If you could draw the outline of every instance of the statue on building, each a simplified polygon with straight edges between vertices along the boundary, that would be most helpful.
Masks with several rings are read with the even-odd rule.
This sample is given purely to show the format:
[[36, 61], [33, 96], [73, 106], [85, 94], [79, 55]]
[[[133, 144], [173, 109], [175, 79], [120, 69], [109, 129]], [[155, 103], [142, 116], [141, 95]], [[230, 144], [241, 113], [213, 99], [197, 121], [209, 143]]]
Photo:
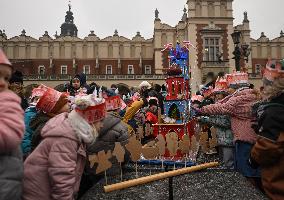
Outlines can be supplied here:
[[246, 23], [244, 22], [248, 23], [249, 22], [248, 17], [248, 16], [247, 12], [244, 12], [244, 18], [243, 23]]
[[156, 7], [155, 14], [155, 19], [158, 20], [159, 20], [159, 12], [157, 8]]

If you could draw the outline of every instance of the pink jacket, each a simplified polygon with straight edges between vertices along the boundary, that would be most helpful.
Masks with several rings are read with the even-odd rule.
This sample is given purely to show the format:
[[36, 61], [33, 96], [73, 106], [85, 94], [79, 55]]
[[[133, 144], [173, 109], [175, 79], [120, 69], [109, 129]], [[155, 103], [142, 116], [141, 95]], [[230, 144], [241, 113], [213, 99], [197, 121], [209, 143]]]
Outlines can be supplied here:
[[23, 200], [51, 200], [55, 199], [66, 200], [70, 200], [74, 199], [74, 195], [78, 192], [80, 183], [81, 176], [83, 172], [86, 161], [86, 153], [85, 145], [81, 143], [70, 124], [67, 113], [63, 113], [48, 121], [41, 133], [43, 139], [39, 145], [34, 151], [26, 160], [24, 164], [24, 185]]
[[256, 142], [257, 137], [254, 131], [251, 127], [252, 113], [252, 106], [258, 99], [255, 91], [250, 89], [246, 89], [239, 91], [234, 94], [230, 97], [228, 97], [218, 103], [206, 106], [201, 109], [201, 113], [212, 115], [231, 115], [231, 125], [232, 131], [234, 135], [234, 141], [242, 141], [252, 143], [252, 144]]
[[10, 91], [3, 91], [5, 92], [0, 92], [0, 154], [4, 152], [8, 152], [12, 150], [15, 150], [20, 144], [22, 140], [24, 133], [25, 128], [24, 121], [24, 113], [20, 105], [21, 101], [21, 99], [14, 93]]

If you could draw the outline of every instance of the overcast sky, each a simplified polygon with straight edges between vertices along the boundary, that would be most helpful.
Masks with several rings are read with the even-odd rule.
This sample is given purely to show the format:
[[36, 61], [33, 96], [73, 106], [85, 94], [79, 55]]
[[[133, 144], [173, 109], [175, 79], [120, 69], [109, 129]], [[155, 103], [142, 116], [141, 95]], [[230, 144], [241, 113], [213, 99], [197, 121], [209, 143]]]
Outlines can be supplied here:
[[[186, 0], [72, 0], [72, 9], [75, 19], [75, 24], [77, 25], [79, 37], [83, 38], [89, 34], [90, 30], [94, 30], [97, 35], [102, 38], [112, 35], [115, 29], [118, 29], [119, 34], [131, 38], [139, 31], [146, 38], [151, 38], [153, 34], [154, 9], [158, 8], [162, 22], [167, 23], [173, 26], [181, 19]], [[19, 35], [22, 29], [26, 30], [26, 34], [37, 38], [41, 36], [46, 29], [50, 35], [54, 35], [56, 30], [60, 35], [60, 27], [64, 20], [68, 6], [68, 0], [0, 0], [0, 29], [5, 29], [8, 37]], [[284, 4], [284, 0], [235, 0], [233, 5], [235, 21], [234, 25], [241, 23], [243, 18], [243, 12], [247, 11], [251, 23], [252, 37], [258, 39], [262, 30], [271, 39], [279, 36], [281, 30], [284, 30], [283, 10]]]

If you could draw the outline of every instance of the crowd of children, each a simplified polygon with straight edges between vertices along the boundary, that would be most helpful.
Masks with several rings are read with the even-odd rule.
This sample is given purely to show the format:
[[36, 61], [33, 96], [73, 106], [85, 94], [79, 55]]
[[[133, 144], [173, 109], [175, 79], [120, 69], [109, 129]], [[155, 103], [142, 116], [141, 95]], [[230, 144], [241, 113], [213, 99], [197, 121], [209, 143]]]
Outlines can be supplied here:
[[[24, 96], [22, 75], [18, 72], [13, 73], [13, 67], [1, 49], [0, 51], [0, 187], [0, 199], [23, 199], [28, 200], [43, 199], [76, 199], [81, 196], [101, 178], [100, 174], [95, 174], [93, 169], [89, 168], [87, 156], [102, 151], [113, 150], [117, 141], [123, 145], [127, 144], [129, 137], [141, 126], [158, 123], [158, 116], [164, 112], [163, 107], [164, 93], [160, 85], [152, 85], [145, 81], [140, 84], [138, 88], [130, 90], [130, 94], [124, 94], [115, 84], [109, 89], [94, 84], [88, 85], [84, 74], [78, 74], [60, 91], [43, 85], [33, 88], [29, 100]], [[192, 95], [191, 102], [191, 118], [197, 120], [203, 131], [208, 131], [209, 138], [213, 127], [217, 132], [218, 150], [222, 165], [229, 169], [238, 171], [252, 183], [264, 191], [271, 199], [284, 199], [284, 193], [284, 61], [269, 61], [263, 73], [263, 90], [252, 89], [246, 73], [235, 72], [231, 74], [221, 75], [215, 80], [203, 87], [196, 95]], [[107, 174], [118, 174], [119, 164], [114, 158]], [[153, 136], [147, 136], [142, 143], [146, 143]], [[125, 163], [130, 158], [126, 152]]]

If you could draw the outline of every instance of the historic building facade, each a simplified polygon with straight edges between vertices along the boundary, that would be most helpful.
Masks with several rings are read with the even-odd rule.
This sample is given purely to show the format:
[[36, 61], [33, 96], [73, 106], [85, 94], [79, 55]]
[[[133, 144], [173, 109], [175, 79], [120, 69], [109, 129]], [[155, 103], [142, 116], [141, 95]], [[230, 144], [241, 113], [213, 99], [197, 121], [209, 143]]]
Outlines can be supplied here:
[[44, 35], [38, 39], [28, 36], [24, 30], [20, 35], [8, 39], [4, 32], [0, 31], [0, 48], [4, 49], [16, 68], [24, 73], [27, 83], [34, 81], [49, 81], [48, 84], [54, 85], [60, 82], [64, 82], [77, 73], [82, 72], [87, 73], [89, 81], [103, 82], [107, 86], [114, 82], [124, 82], [132, 85], [137, 83], [143, 79], [163, 82], [163, 68], [168, 66], [168, 60], [161, 52], [165, 44], [185, 41], [190, 41], [195, 48], [190, 48], [191, 84], [193, 91], [197, 90], [200, 84], [206, 81], [206, 75], [210, 72], [233, 72], [235, 64], [233, 59], [234, 44], [231, 35], [236, 29], [242, 33], [240, 45], [249, 45], [251, 52], [246, 62], [242, 59], [242, 67], [246, 67], [254, 84], [259, 78], [259, 73], [269, 57], [277, 59], [284, 58], [284, 35], [282, 31], [280, 37], [270, 40], [263, 33], [259, 39], [255, 40], [250, 37], [250, 26], [247, 14], [245, 12], [243, 23], [237, 26], [233, 26], [233, 13], [232, 0], [188, 0], [180, 20], [177, 25], [173, 27], [163, 22], [159, 17], [159, 11], [155, 10], [154, 30], [153, 38], [147, 39], [141, 36], [139, 32], [131, 39], [119, 35], [117, 30], [110, 36], [102, 39], [96, 36], [93, 30], [84, 38], [77, 37], [78, 29], [74, 22], [74, 18], [70, 5], [65, 17], [65, 21], [61, 26], [61, 34], [51, 37], [46, 30]]

